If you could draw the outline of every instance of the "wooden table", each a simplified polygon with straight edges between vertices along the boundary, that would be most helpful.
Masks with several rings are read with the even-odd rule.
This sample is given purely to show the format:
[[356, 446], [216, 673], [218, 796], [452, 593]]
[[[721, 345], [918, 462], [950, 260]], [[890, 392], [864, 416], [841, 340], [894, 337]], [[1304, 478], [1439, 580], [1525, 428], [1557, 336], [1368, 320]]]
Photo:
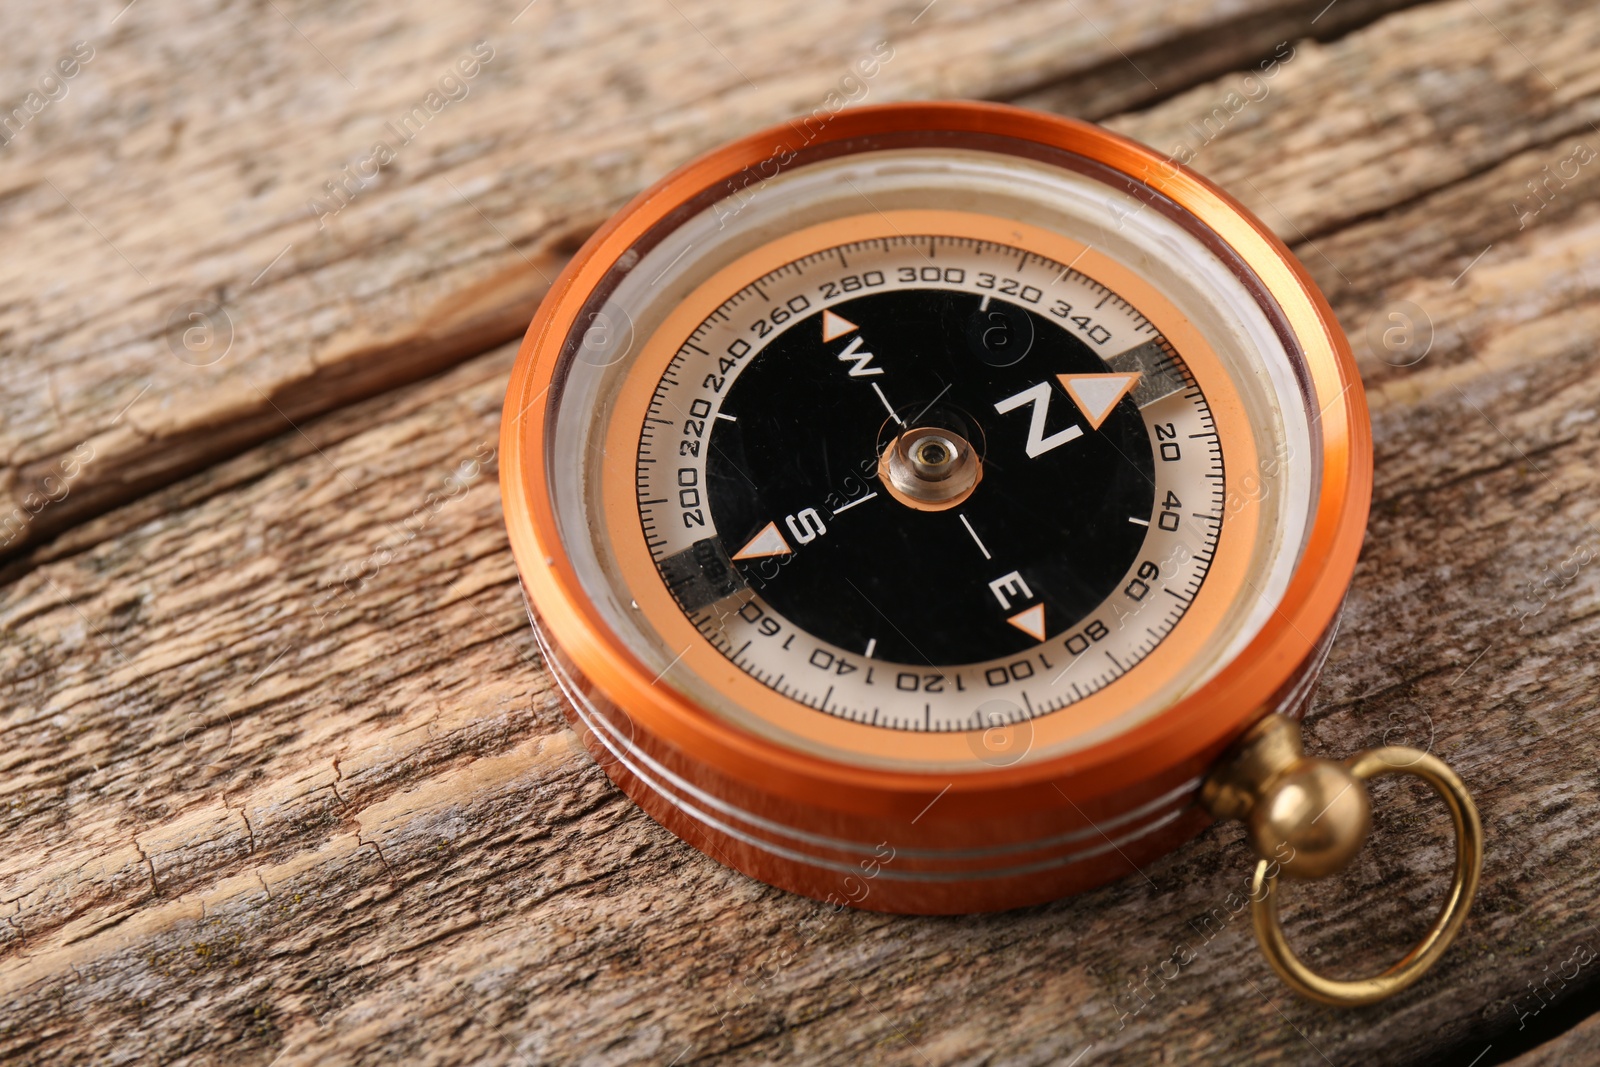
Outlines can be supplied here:
[[[1600, 798], [1596, 335], [1600, 332], [1600, 10], [1588, 0], [1341, 0], [908, 2], [635, 0], [372, 4], [361, 11], [283, 0], [255, 6], [71, 1], [13, 13], [0, 40], [0, 293], [0, 704], [0, 1060], [21, 1063], [1290, 1063], [1576, 1063], [1599, 1059], [1597, 865], [1591, 840]], [[1462, 939], [1423, 983], [1384, 1006], [1344, 1013], [1298, 1000], [1272, 977], [1246, 924], [1230, 917], [1174, 982], [1146, 984], [1151, 972], [1244, 886], [1250, 860], [1238, 826], [1221, 826], [1146, 870], [1076, 899], [1006, 915], [930, 919], [843, 912], [764, 887], [684, 847], [626, 802], [575, 744], [533, 645], [503, 530], [492, 455], [513, 344], [564, 258], [631, 192], [714, 142], [814, 108], [879, 40], [894, 50], [865, 98], [985, 97], [1097, 119], [1168, 152], [1178, 147], [1279, 231], [1322, 284], [1355, 343], [1371, 401], [1377, 445], [1376, 496], [1365, 553], [1307, 732], [1314, 751], [1340, 755], [1387, 741], [1429, 745], [1463, 774], [1480, 803], [1489, 844], [1482, 893]], [[1425, 788], [1378, 787], [1378, 834], [1349, 873], [1329, 884], [1296, 888], [1285, 919], [1302, 954], [1329, 970], [1379, 967], [1420, 933], [1442, 892], [1449, 824]], [[1404, 360], [1373, 344], [1398, 311], [1417, 324]], [[1275, 53], [1282, 64], [1269, 84], [1245, 79]]]

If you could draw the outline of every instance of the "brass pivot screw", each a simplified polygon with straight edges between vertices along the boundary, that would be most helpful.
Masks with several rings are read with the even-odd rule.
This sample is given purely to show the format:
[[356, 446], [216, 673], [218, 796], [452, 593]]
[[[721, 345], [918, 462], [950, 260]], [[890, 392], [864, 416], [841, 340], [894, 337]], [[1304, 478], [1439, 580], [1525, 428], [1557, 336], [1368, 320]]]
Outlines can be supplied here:
[[878, 476], [890, 495], [904, 505], [920, 511], [943, 511], [958, 506], [970, 496], [982, 477], [982, 462], [972, 444], [960, 434], [935, 426], [924, 426], [903, 431], [885, 448], [879, 459]]
[[[1363, 752], [1341, 762], [1305, 757], [1298, 725], [1280, 716], [1268, 715], [1251, 728], [1221, 760], [1202, 785], [1201, 802], [1214, 817], [1244, 820], [1258, 858], [1252, 882], [1252, 921], [1265, 956], [1284, 982], [1306, 997], [1337, 1006], [1356, 1006], [1384, 999], [1411, 985], [1437, 961], [1463, 926], [1482, 872], [1482, 832], [1478, 813], [1462, 781], [1448, 766], [1428, 753], [1395, 745]], [[1341, 871], [1363, 844], [1370, 829], [1370, 801], [1364, 781], [1385, 774], [1412, 774], [1428, 782], [1448, 805], [1456, 834], [1456, 866], [1449, 894], [1428, 933], [1401, 960], [1376, 977], [1337, 981], [1313, 972], [1294, 955], [1278, 919], [1277, 871], [1290, 878], [1321, 878]]]

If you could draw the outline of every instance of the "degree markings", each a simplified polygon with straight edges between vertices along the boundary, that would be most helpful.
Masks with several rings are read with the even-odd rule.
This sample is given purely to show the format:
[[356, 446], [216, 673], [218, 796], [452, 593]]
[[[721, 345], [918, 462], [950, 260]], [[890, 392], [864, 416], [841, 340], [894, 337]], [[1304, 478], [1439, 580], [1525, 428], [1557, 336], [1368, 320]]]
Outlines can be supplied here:
[[832, 511], [830, 517], [834, 517], [854, 507], [878, 496], [878, 492], [874, 491], [866, 495], [853, 500], [849, 503]]
[[[1142, 631], [1137, 644], [1130, 643], [1131, 634], [1117, 643], [1108, 668], [1090, 676], [1089, 657], [1066, 648], [1068, 663], [1059, 663], [1041, 679], [1063, 687], [1058, 698], [1036, 705], [1019, 685], [1000, 689], [984, 689], [982, 672], [992, 663], [933, 669], [944, 677], [948, 695], [959, 689], [969, 697], [1006, 696], [1029, 708], [1017, 718], [1032, 718], [1058, 710], [1101, 690], [1145, 657], [1180, 620], [1204, 578], [1220, 532], [1224, 477], [1215, 471], [1223, 464], [1213, 418], [1188, 369], [1149, 320], [1117, 293], [1073, 268], [1079, 256], [1065, 266], [1005, 245], [965, 238], [938, 237], [929, 245], [925, 236], [879, 238], [815, 252], [754, 280], [709, 314], [691, 336], [699, 344], [683, 347], [657, 386], [640, 434], [638, 499], [650, 554], [658, 560], [683, 549], [695, 537], [718, 536], [710, 510], [706, 509], [706, 529], [683, 534], [674, 507], [653, 502], [675, 494], [674, 467], [691, 461], [679, 458], [680, 422], [661, 417], [666, 407], [681, 419], [691, 417], [690, 400], [696, 400], [693, 417], [698, 418], [702, 397], [715, 417], [706, 421], [707, 434], [696, 465], [703, 472], [705, 455], [715, 444], [710, 438], [710, 427], [737, 424], [737, 417], [717, 410], [739, 372], [762, 353], [768, 343], [788, 331], [784, 325], [758, 336], [747, 319], [763, 318], [768, 310], [803, 292], [809, 299], [809, 308], [794, 315], [793, 324], [815, 318], [837, 330], [854, 325], [827, 306], [873, 291], [934, 288], [977, 295], [983, 307], [990, 305], [990, 294], [972, 283], [983, 268], [1001, 277], [1015, 269], [1025, 282], [1045, 288], [1050, 296], [1030, 309], [1043, 316], [1058, 293], [1076, 309], [1112, 309], [1095, 319], [1114, 330], [1114, 343], [1106, 346], [1107, 371], [1141, 375], [1144, 380], [1156, 379], [1161, 395], [1155, 395], [1141, 382], [1130, 389], [1139, 408], [1146, 409], [1169, 397], [1174, 405], [1180, 397], [1191, 404], [1158, 408], [1160, 420], [1182, 418], [1186, 457], [1190, 440], [1196, 440], [1196, 457], [1205, 457], [1215, 469], [1202, 475], [1210, 480], [1212, 500], [1193, 503], [1214, 508], [1215, 514], [1192, 513], [1200, 522], [1183, 526], [1191, 538], [1195, 529], [1205, 529], [1202, 552], [1194, 553], [1174, 573], [1161, 575], [1168, 584], [1152, 581], [1176, 601], [1167, 615], [1153, 620], [1148, 613], [1137, 624]], [[807, 705], [849, 719], [903, 729], [966, 730], [970, 703], [953, 719], [954, 707], [941, 710], [944, 721], [924, 722], [931, 712], [915, 715], [915, 704], [901, 698], [916, 696], [915, 703], [925, 703], [920, 694], [894, 692], [895, 665], [881, 663], [877, 684], [852, 693], [837, 691], [831, 685], [823, 700], [809, 685], [807, 669], [787, 666], [790, 661], [769, 660], [747, 638], [754, 630], [725, 614], [710, 613], [693, 619], [707, 639], [746, 673]], [[929, 284], [895, 276], [899, 272], [928, 262], [924, 250], [966, 249], [967, 283]], [[716, 360], [730, 337], [740, 346], [731, 369], [722, 367], [728, 384], [714, 391], [700, 388], [694, 361]], [[852, 289], [823, 294], [827, 285], [843, 286], [840, 278], [853, 260], [856, 277], [864, 277], [876, 268], [889, 277], [881, 289]], [[797, 279], [805, 265], [837, 262], [842, 275], [817, 286], [820, 276], [808, 270], [804, 286]], [[798, 636], [804, 649], [806, 640], [825, 645], [773, 614], [784, 627], [776, 641], [791, 642]], [[1084, 624], [1082, 620], [1039, 648], [1054, 658], [1062, 652], [1062, 636], [1078, 633]], [[1005, 621], [1019, 629], [1034, 623], [1033, 608], [1043, 604], [1023, 606]], [[985, 560], [993, 557], [964, 516], [958, 516]], [[893, 406], [883, 389], [867, 377], [886, 412], [895, 416]], [[1147, 356], [1112, 363], [1122, 354], [1149, 347]], [[985, 267], [989, 253], [1001, 252], [1009, 262]], [[1153, 521], [1130, 515], [1128, 522], [1149, 528]], [[849, 501], [833, 515], [872, 498], [868, 496]], [[876, 637], [868, 640], [866, 657], [873, 658], [877, 642]], [[893, 257], [900, 248], [910, 254], [903, 265]], [[948, 255], [942, 264], [961, 264], [961, 255]], [[658, 479], [666, 492], [651, 492], [651, 479]], [[1158, 417], [1156, 411], [1143, 411], [1147, 424]], [[1019, 412], [1011, 418], [1026, 422], [1030, 418]], [[833, 333], [835, 341], [853, 331]], [[742, 310], [759, 296], [760, 300], [747, 311]], [[711, 357], [694, 355], [709, 349]], [[1065, 381], [1058, 387], [1071, 394]], [[765, 608], [765, 601], [758, 595], [755, 599]], [[788, 673], [777, 669], [781, 661]], [[845, 347], [829, 345], [827, 351]], [[873, 252], [887, 253], [880, 259]], [[1187, 477], [1203, 476], [1193, 471]]]
[[962, 514], [958, 513], [958, 517], [974, 542], [986, 560], [991, 560], [992, 556], [973, 528], [968, 519]]
[[904, 426], [904, 421], [890, 402], [879, 385], [875, 382], [870, 384], [883, 406], [892, 418], [900, 425]]

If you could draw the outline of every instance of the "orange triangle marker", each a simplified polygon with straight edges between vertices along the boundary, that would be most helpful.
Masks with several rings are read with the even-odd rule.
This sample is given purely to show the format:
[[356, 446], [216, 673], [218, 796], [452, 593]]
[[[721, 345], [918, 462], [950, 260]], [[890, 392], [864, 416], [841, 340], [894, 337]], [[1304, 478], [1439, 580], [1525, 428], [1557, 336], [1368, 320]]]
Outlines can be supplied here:
[[792, 550], [778, 529], [776, 522], [769, 522], [735, 554], [730, 559], [737, 560], [760, 558], [791, 553]]
[[824, 310], [822, 319], [823, 339], [825, 343], [856, 330], [857, 325], [828, 310]]
[[1093, 430], [1097, 430], [1117, 405], [1139, 382], [1140, 372], [1124, 373], [1100, 373], [1056, 376]]
[[1043, 604], [1036, 604], [1010, 617], [1005, 621], [1041, 642], [1046, 639]]

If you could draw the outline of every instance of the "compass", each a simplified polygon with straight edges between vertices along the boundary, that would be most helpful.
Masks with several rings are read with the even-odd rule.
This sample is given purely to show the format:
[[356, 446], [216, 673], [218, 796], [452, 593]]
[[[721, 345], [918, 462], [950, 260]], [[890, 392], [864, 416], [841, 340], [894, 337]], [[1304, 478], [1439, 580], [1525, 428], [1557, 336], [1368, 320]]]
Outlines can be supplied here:
[[[1288, 250], [1233, 199], [1169, 159], [1092, 125], [990, 104], [948, 103], [877, 106], [765, 131], [702, 156], [639, 196], [590, 239], [559, 279], [528, 331], [507, 393], [501, 482], [512, 546], [544, 658], [565, 694], [568, 719], [618, 787], [687, 843], [755, 878], [835, 904], [898, 912], [957, 913], [1034, 904], [1125, 876], [1222, 817], [1244, 818], [1260, 858], [1251, 889], [1256, 928], [1274, 968], [1300, 992], [1334, 1003], [1368, 1003], [1407, 985], [1438, 957], [1464, 921], [1481, 865], [1477, 815], [1461, 781], [1432, 755], [1385, 748], [1338, 763], [1304, 757], [1296, 728], [1331, 642], [1362, 539], [1371, 486], [1371, 434], [1356, 366], [1329, 306]], [[1355, 982], [1322, 978], [1295, 958], [1277, 922], [1277, 878], [1333, 874], [1363, 843], [1370, 814], [1364, 779], [1391, 772], [1422, 776], [1443, 796], [1458, 831], [1456, 880], [1427, 940], [1387, 973]]]

